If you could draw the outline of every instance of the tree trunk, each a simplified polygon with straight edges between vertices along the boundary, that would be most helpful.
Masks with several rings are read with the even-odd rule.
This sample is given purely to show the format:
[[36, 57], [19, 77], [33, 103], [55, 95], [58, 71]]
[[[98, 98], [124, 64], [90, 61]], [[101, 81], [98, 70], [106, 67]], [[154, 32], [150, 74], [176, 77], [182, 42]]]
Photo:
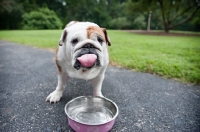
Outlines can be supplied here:
[[170, 28], [170, 24], [169, 23], [165, 23], [164, 26], [165, 33], [169, 33]]
[[150, 31], [150, 28], [151, 16], [152, 11], [149, 11], [148, 23], [147, 27], [147, 31]]
[[169, 29], [167, 28], [165, 28], [165, 33], [169, 33]]

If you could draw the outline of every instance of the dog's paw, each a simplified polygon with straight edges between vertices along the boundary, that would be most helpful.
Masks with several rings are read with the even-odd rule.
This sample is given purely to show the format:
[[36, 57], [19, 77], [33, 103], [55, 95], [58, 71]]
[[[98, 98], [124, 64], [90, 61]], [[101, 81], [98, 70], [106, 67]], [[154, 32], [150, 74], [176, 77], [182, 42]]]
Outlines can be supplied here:
[[56, 102], [60, 101], [60, 100], [62, 96], [63, 91], [58, 91], [56, 90], [54, 91], [47, 96], [46, 101], [49, 101], [51, 103], [56, 103]]

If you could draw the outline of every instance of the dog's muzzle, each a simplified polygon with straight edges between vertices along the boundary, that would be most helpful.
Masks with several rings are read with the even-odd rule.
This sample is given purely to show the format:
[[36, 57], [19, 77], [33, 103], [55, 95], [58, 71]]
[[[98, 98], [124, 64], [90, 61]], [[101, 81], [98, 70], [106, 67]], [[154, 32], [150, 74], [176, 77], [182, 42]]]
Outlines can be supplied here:
[[86, 44], [82, 47], [78, 50], [80, 50], [76, 57], [75, 56], [76, 61], [74, 65], [74, 68], [78, 70], [82, 67], [85, 68], [89, 69], [95, 66], [100, 67], [100, 63], [99, 56], [96, 50], [98, 50], [98, 48], [96, 48], [93, 44], [89, 43]]

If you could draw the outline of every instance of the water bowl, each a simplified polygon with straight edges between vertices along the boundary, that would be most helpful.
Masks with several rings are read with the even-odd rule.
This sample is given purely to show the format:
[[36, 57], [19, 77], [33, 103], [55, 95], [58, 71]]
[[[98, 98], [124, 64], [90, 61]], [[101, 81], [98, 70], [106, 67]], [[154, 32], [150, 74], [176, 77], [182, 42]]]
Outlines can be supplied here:
[[113, 126], [116, 118], [118, 114], [118, 108], [116, 104], [112, 101], [109, 99], [103, 97], [81, 96], [80, 96], [68, 102], [65, 106], [65, 112], [68, 117], [68, 122], [71, 128], [77, 132], [107, 132], [112, 129]]

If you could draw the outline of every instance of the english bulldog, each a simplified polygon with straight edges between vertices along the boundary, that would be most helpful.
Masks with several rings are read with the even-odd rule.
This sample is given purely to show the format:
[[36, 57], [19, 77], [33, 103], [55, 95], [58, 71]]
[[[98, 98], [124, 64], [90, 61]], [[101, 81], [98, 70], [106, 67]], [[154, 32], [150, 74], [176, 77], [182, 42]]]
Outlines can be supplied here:
[[57, 76], [58, 80], [58, 84], [55, 90], [47, 96], [46, 101], [53, 103], [59, 102], [62, 96], [65, 86], [69, 77], [87, 80], [91, 80], [93, 88], [93, 96], [103, 96], [101, 91], [102, 83], [104, 79], [106, 69], [109, 63], [109, 57], [107, 48], [107, 44], [109, 47], [111, 44], [105, 28], [100, 28], [97, 24], [90, 22], [81, 22], [73, 21], [68, 23], [62, 32], [59, 42], [58, 48], [56, 52], [56, 63], [58, 70], [58, 74]]

